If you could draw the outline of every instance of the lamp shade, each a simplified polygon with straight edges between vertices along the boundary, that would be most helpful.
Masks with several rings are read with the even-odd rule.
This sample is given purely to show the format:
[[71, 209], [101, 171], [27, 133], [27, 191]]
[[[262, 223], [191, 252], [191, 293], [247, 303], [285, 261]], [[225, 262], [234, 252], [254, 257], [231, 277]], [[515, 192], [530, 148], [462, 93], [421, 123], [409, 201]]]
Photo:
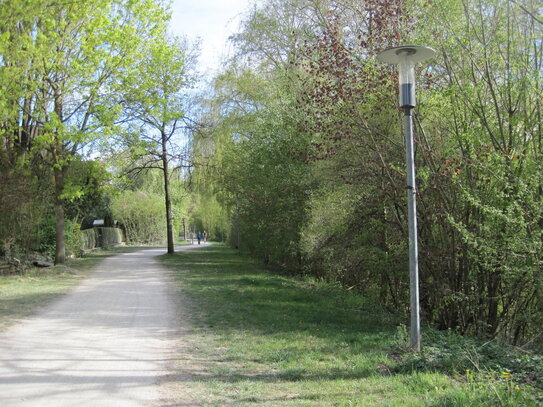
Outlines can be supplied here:
[[398, 65], [400, 92], [400, 107], [413, 107], [416, 105], [415, 94], [415, 73], [414, 69], [417, 62], [421, 62], [434, 56], [436, 52], [431, 48], [412, 45], [401, 46], [389, 48], [381, 52], [377, 56], [378, 60], [386, 63]]

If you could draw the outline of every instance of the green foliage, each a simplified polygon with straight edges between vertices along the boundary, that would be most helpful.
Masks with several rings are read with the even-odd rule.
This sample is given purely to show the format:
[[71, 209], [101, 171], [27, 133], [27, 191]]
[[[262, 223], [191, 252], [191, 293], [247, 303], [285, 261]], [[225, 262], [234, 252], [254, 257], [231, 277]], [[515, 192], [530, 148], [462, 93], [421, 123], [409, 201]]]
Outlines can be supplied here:
[[193, 201], [192, 204], [194, 208], [191, 213], [190, 219], [191, 229], [192, 232], [205, 231], [208, 235], [208, 240], [220, 241], [224, 242], [226, 239], [226, 235], [228, 228], [227, 214], [223, 206], [217, 200], [215, 195], [201, 192], [192, 194]]
[[113, 191], [110, 183], [112, 175], [108, 170], [108, 166], [102, 161], [87, 160], [75, 159], [66, 175], [65, 184], [65, 188], [71, 199], [65, 198], [65, 205], [66, 215], [68, 219], [81, 219], [83, 224], [92, 225], [93, 219], [103, 219], [110, 220], [111, 216], [108, 206]]
[[[33, 233], [35, 237], [37, 245], [33, 249], [49, 256], [53, 256], [55, 252], [56, 242], [56, 222], [54, 217], [50, 216], [44, 219], [42, 223], [37, 228]], [[65, 229], [66, 249], [68, 256], [80, 256], [82, 253], [81, 248], [82, 234], [80, 228], [80, 223], [77, 221], [68, 220], [66, 220]]]
[[[272, 264], [279, 264], [285, 267], [295, 267], [300, 236], [299, 228], [304, 214], [304, 201], [307, 194], [306, 167], [302, 161], [290, 160], [303, 153], [305, 148], [302, 137], [285, 137], [279, 134], [268, 133], [256, 135], [234, 146], [235, 159], [226, 156], [224, 171], [225, 177], [223, 184], [231, 194], [229, 203], [235, 216], [239, 216], [239, 227], [244, 238], [241, 245]], [[279, 157], [286, 157], [282, 161]], [[265, 138], [265, 142], [260, 141]]]
[[[164, 206], [164, 185], [163, 172], [156, 169], [155, 170], [143, 171], [134, 173], [125, 178], [121, 181], [118, 180], [117, 188], [121, 190], [129, 190], [135, 193], [138, 191], [153, 197], [161, 197]], [[172, 217], [172, 222], [174, 233], [179, 233], [182, 229], [182, 225], [183, 219], [189, 219], [188, 209], [191, 197], [187, 189], [186, 182], [179, 177], [179, 173], [176, 169], [171, 175], [170, 184], [170, 193]], [[166, 217], [165, 210], [161, 216]], [[130, 172], [123, 168], [122, 172]], [[120, 220], [115, 215], [115, 220]]]
[[405, 274], [407, 265], [406, 244], [395, 233], [389, 223], [392, 217], [385, 203], [378, 203], [365, 186], [339, 185], [335, 187], [329, 185], [318, 194], [314, 194], [311, 203], [311, 218], [302, 232], [304, 237], [302, 249], [310, 263], [308, 268], [310, 273], [331, 281], [340, 281], [352, 289], [356, 288], [386, 304], [392, 304], [399, 309], [407, 303]]
[[469, 405], [472, 406], [489, 407], [498, 406], [502, 407], [537, 406], [540, 404], [521, 387], [512, 385], [511, 381], [496, 381], [492, 382], [487, 380], [479, 381], [476, 379], [468, 379], [469, 387], [463, 391], [450, 391], [441, 396], [439, 400], [430, 405], [433, 407], [460, 407]]
[[94, 228], [82, 230], [80, 232], [80, 237], [79, 250], [81, 251], [90, 250], [98, 248], [109, 248], [120, 244], [125, 241], [123, 230], [119, 228], [105, 227], [94, 227]]
[[[6, 256], [22, 256], [31, 251], [38, 251], [44, 254], [51, 255], [55, 253], [56, 241], [55, 220], [52, 213], [50, 203], [52, 196], [51, 185], [39, 181], [51, 176], [50, 171], [39, 166], [33, 174], [21, 169], [13, 170], [3, 169], [4, 178], [0, 186], [3, 192], [0, 206], [5, 214], [11, 214], [0, 221], [0, 235], [3, 242]], [[109, 177], [104, 166], [94, 161], [81, 161], [79, 157], [75, 157], [71, 168], [66, 177], [66, 192], [70, 191], [70, 200], [66, 199], [66, 211], [67, 219], [65, 227], [66, 248], [69, 255], [80, 255], [79, 240], [80, 219], [92, 225], [92, 221], [97, 218], [111, 218], [108, 207], [110, 189], [104, 184]]]
[[66, 252], [67, 256], [72, 257], [78, 257], [82, 255], [83, 251], [81, 247], [81, 243], [83, 239], [82, 235], [81, 226], [78, 220], [75, 221], [67, 220], [65, 226]]
[[[103, 140], [118, 132], [118, 123], [129, 99], [123, 83], [138, 76], [136, 62], [142, 58], [146, 45], [165, 36], [167, 14], [160, 2], [140, 0], [56, 1], [44, 0], [18, 1], [10, 0], [4, 3], [0, 15], [0, 87], [4, 90], [0, 98], [0, 155], [10, 170], [19, 166], [28, 171], [32, 170], [40, 177], [39, 182], [51, 184], [52, 199], [47, 202], [53, 205], [57, 228], [62, 228], [67, 203], [69, 212], [78, 210], [74, 202], [84, 200], [87, 185], [66, 178], [67, 174], [74, 175], [73, 166], [82, 147], [98, 140]], [[58, 230], [55, 261], [62, 264], [65, 257], [64, 230]], [[68, 212], [68, 217], [74, 219], [78, 216]], [[40, 169], [48, 169], [40, 175]]]
[[189, 47], [188, 43], [182, 39], [163, 36], [149, 43], [143, 52], [143, 56], [138, 62], [137, 68], [141, 74], [124, 83], [124, 88], [129, 89], [127, 97], [130, 101], [130, 116], [137, 119], [126, 128], [128, 135], [122, 139], [128, 154], [131, 158], [130, 169], [134, 171], [145, 171], [151, 169], [161, 169], [163, 192], [165, 199], [166, 233], [168, 254], [174, 252], [174, 223], [177, 227], [181, 219], [175, 219], [172, 206], [173, 201], [171, 181], [172, 175], [177, 175], [177, 171], [172, 168], [178, 165], [182, 168], [188, 160], [188, 153], [182, 146], [184, 133], [188, 127], [185, 111], [187, 102], [186, 91], [191, 83]]
[[112, 211], [114, 216], [124, 228], [126, 232], [126, 238], [128, 243], [152, 244], [159, 243], [164, 241], [165, 218], [163, 208], [163, 198], [161, 195], [139, 191], [124, 191], [112, 200]]
[[[390, 139], [391, 119], [395, 120], [390, 95], [390, 82], [386, 74], [375, 69], [374, 63], [367, 58], [360, 65], [344, 46], [344, 41], [360, 50], [360, 54], [370, 52], [369, 44], [377, 44], [399, 27], [389, 17], [398, 4], [391, 4], [390, 11], [375, 8], [375, 14], [392, 25], [367, 36], [364, 50], [350, 38], [347, 28], [360, 27], [369, 22], [356, 20], [359, 5], [347, 1], [342, 4], [344, 15], [333, 13], [325, 18], [318, 14], [326, 6], [296, 2], [280, 4], [269, 2], [247, 19], [245, 31], [235, 38], [240, 50], [247, 50], [262, 64], [258, 70], [231, 65], [230, 70], [217, 78], [213, 108], [222, 112], [213, 130], [196, 140], [196, 150], [201, 149], [218, 169], [212, 179], [221, 201], [228, 206], [230, 222], [229, 242], [253, 253], [266, 262], [284, 269], [300, 271], [370, 291], [397, 306], [403, 302], [406, 286], [401, 280], [404, 244], [398, 232], [398, 204], [398, 196], [402, 187], [395, 172], [404, 158], [399, 145]], [[318, 20], [318, 29], [285, 31], [286, 21], [273, 8], [277, 6], [295, 20], [301, 17]], [[284, 49], [279, 53], [261, 48], [271, 36], [282, 36]], [[210, 148], [210, 136], [216, 143]]]
[[85, 229], [81, 231], [81, 249], [84, 250], [89, 250], [93, 249], [97, 247], [97, 234], [93, 227], [92, 229]]
[[45, 219], [52, 215], [48, 203], [50, 199], [50, 191], [39, 184], [37, 177], [18, 167], [10, 169], [0, 165], [0, 172], [2, 176], [0, 180], [0, 211], [3, 215], [0, 221], [0, 255], [8, 257], [18, 257], [31, 250], [38, 250], [41, 239], [39, 232], [40, 225], [46, 222]]
[[40, 245], [36, 248], [41, 252], [50, 255], [54, 253], [55, 245], [55, 220], [53, 217], [49, 217], [46, 219], [44, 219], [43, 223], [38, 227], [37, 234], [37, 239]]
[[400, 329], [397, 335], [397, 347], [394, 353], [397, 359], [393, 370], [400, 373], [419, 371], [441, 372], [457, 376], [467, 384], [468, 391], [447, 391], [431, 406], [461, 406], [465, 405], [490, 406], [531, 406], [539, 405], [543, 391], [543, 360], [539, 354], [521, 352], [514, 347], [473, 337], [463, 336], [451, 330], [441, 332], [427, 327], [424, 331], [422, 351], [418, 353], [406, 351], [408, 344], [405, 331]]
[[233, 38], [237, 53], [227, 70], [215, 80], [215, 94], [206, 115], [211, 127], [197, 136], [193, 148], [210, 167], [196, 172], [196, 178], [224, 204], [230, 223], [229, 242], [255, 254], [259, 259], [288, 270], [295, 270], [361, 290], [399, 311], [407, 312], [408, 287], [404, 153], [401, 122], [396, 112], [396, 77], [392, 67], [376, 66], [375, 52], [399, 42], [425, 43], [438, 49], [438, 57], [416, 70], [419, 81], [415, 122], [420, 262], [421, 303], [425, 318], [436, 327], [537, 348], [541, 346], [540, 326], [542, 322], [541, 267], [543, 212], [541, 98], [541, 38], [540, 9], [536, 1], [514, 2], [504, 0], [464, 1], [356, 2], [269, 1], [249, 12], [239, 34]]
[[430, 171], [422, 186], [423, 208], [420, 212], [432, 220], [432, 225], [423, 225], [421, 232], [421, 251], [430, 254], [423, 258], [427, 275], [423, 280], [423, 291], [439, 293], [426, 304], [432, 311], [432, 318], [442, 328], [448, 327], [466, 332], [496, 336], [513, 343], [521, 343], [538, 338], [542, 299], [540, 295], [542, 201], [541, 128], [539, 124], [541, 77], [536, 66], [541, 57], [541, 48], [533, 45], [540, 41], [542, 28], [532, 17], [537, 14], [535, 2], [527, 2], [524, 8], [513, 1], [491, 0], [483, 2], [469, 1], [454, 5], [450, 2], [435, 2], [429, 10], [413, 9], [423, 22], [413, 34], [428, 37], [428, 45], [435, 45], [440, 54], [432, 71], [426, 77], [431, 91], [421, 104], [419, 111], [428, 132], [436, 134], [431, 138], [424, 133], [426, 147], [421, 151], [425, 165]]
[[[454, 374], [463, 375], [467, 371], [477, 375], [481, 379], [498, 379], [504, 376], [512, 376], [518, 385], [532, 387], [543, 391], [543, 360], [540, 354], [521, 352], [516, 348], [493, 341], [484, 341], [479, 338], [463, 336], [451, 330], [445, 331], [439, 331], [429, 328], [424, 330], [423, 341], [423, 350], [419, 353], [404, 353], [395, 369], [400, 372], [406, 372], [416, 370], [440, 371]], [[400, 333], [398, 340], [399, 349], [406, 345]]]

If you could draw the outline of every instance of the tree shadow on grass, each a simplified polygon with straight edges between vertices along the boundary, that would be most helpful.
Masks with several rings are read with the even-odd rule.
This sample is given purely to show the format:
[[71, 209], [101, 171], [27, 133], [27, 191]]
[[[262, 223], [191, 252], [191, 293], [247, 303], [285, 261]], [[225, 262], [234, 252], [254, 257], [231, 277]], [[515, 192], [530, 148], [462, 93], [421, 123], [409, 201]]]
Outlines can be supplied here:
[[[266, 271], [247, 258], [222, 247], [212, 246], [197, 251], [179, 253], [174, 256], [160, 256], [163, 263], [169, 267], [180, 282], [184, 293], [189, 299], [198, 325], [203, 323], [205, 327], [229, 341], [248, 340], [243, 346], [246, 352], [238, 348], [230, 358], [243, 367], [221, 374], [206, 376], [200, 379], [231, 382], [246, 381], [263, 381], [278, 382], [283, 381], [357, 379], [383, 375], [378, 360], [388, 348], [394, 337], [395, 327], [398, 317], [380, 309], [361, 295], [343, 290], [337, 286], [289, 278]], [[367, 354], [367, 360], [358, 366], [348, 365], [362, 353]], [[266, 367], [264, 373], [251, 371], [251, 363]], [[280, 367], [278, 371], [269, 374], [271, 365]], [[306, 369], [303, 364], [309, 360], [310, 367]]]
[[345, 291], [333, 285], [299, 281], [265, 271], [242, 256], [229, 253], [227, 249], [215, 246], [194, 252], [180, 253], [173, 257], [160, 256], [165, 265], [170, 266], [178, 278], [189, 283], [184, 289], [199, 309], [204, 309], [206, 322], [226, 330], [251, 329], [265, 333], [303, 331], [314, 331], [315, 325], [321, 326], [314, 334], [346, 337], [351, 334], [364, 332], [370, 334], [382, 333], [393, 334], [398, 317], [379, 308], [359, 295]]

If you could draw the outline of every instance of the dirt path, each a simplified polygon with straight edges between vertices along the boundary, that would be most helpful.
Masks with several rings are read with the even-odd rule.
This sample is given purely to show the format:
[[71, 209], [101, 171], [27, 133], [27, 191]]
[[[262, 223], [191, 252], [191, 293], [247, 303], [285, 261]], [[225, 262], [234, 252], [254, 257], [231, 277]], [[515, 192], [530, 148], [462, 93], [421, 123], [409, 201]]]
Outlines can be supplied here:
[[72, 292], [44, 309], [40, 314], [17, 325], [0, 335], [0, 406], [81, 407], [132, 407], [161, 405], [157, 382], [168, 380], [168, 366], [174, 357], [174, 342], [178, 321], [166, 274], [154, 257], [165, 251], [159, 250], [148, 250], [124, 254], [107, 259], [98, 266], [98, 270]]

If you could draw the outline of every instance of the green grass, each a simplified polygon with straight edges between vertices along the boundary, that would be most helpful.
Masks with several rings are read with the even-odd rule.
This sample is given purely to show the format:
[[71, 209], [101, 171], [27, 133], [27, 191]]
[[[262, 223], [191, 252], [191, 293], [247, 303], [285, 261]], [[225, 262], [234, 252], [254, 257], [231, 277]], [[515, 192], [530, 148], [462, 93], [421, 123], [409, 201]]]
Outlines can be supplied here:
[[76, 284], [89, 274], [97, 263], [107, 257], [118, 253], [141, 250], [141, 247], [117, 247], [106, 250], [99, 250], [88, 253], [85, 257], [68, 261], [66, 266], [56, 266], [48, 268], [35, 268], [22, 274], [0, 276], [0, 331], [4, 330], [18, 320], [32, 315], [44, 306], [61, 295], [66, 293]]
[[389, 356], [390, 350], [397, 345], [397, 319], [356, 293], [345, 291], [333, 285], [285, 277], [267, 272], [248, 258], [222, 246], [212, 246], [197, 250], [180, 252], [173, 256], [161, 256], [161, 261], [171, 269], [185, 298], [186, 313], [192, 327], [182, 338], [185, 347], [191, 347], [191, 356], [180, 363], [179, 370], [182, 377], [188, 372], [191, 379], [182, 383], [185, 392], [188, 388], [202, 406], [401, 406], [506, 406], [535, 405], [522, 390], [502, 395], [502, 382], [492, 386], [478, 384], [461, 376], [454, 378], [444, 373], [414, 370], [403, 372]]
[[33, 270], [22, 275], [0, 276], [0, 330], [3, 330], [12, 324], [16, 320], [33, 314], [38, 309], [56, 297], [68, 291], [71, 286], [78, 280], [77, 275], [65, 268], [55, 267], [45, 271], [38, 269]]

